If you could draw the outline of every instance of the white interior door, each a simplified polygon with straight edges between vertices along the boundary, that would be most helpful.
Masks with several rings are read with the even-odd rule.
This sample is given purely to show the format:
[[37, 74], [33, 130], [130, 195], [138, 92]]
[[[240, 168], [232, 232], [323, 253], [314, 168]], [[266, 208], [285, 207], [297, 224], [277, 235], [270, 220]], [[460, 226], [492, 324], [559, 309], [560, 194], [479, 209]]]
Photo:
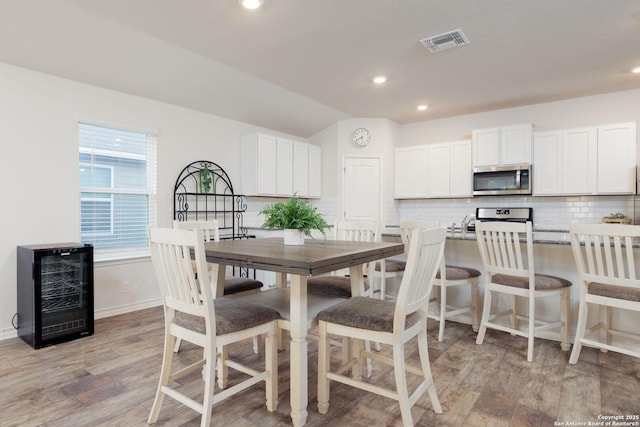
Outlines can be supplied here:
[[343, 191], [343, 214], [345, 220], [381, 220], [381, 205], [380, 158], [345, 157], [344, 162]]

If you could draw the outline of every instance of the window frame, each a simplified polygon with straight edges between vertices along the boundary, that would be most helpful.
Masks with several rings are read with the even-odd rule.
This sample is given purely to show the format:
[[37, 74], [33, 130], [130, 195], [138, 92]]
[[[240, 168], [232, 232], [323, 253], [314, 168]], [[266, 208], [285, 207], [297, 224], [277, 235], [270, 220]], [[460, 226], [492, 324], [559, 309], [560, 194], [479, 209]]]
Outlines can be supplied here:
[[[80, 240], [84, 243], [94, 244], [94, 260], [101, 261], [146, 257], [150, 255], [146, 230], [144, 234], [145, 238], [144, 244], [120, 245], [104, 247], [100, 244], [109, 243], [109, 236], [116, 242], [120, 239], [126, 241], [127, 233], [119, 232], [116, 228], [116, 223], [123, 220], [117, 216], [116, 195], [146, 195], [146, 209], [143, 210], [145, 219], [146, 227], [157, 225], [157, 133], [147, 131], [133, 130], [117, 126], [101, 124], [90, 121], [78, 121], [78, 168], [102, 168], [111, 170], [109, 187], [83, 187], [79, 181], [80, 215]], [[91, 132], [92, 128], [102, 128], [104, 133], [119, 132], [132, 134], [131, 143], [136, 138], [144, 138], [144, 154], [100, 148], [91, 147], [87, 146], [87, 140], [83, 138], [83, 130]], [[144, 173], [143, 184], [138, 188], [129, 188], [116, 185], [117, 166], [98, 162], [92, 163], [82, 159], [85, 155], [93, 156], [105, 156], [126, 161], [135, 160], [144, 162]], [[82, 206], [83, 201], [93, 201], [110, 203], [109, 211], [110, 231], [98, 232], [82, 232], [82, 225], [83, 221]], [[99, 198], [83, 196], [87, 193], [94, 193], [109, 194], [109, 198]], [[140, 228], [133, 233], [140, 233]]]

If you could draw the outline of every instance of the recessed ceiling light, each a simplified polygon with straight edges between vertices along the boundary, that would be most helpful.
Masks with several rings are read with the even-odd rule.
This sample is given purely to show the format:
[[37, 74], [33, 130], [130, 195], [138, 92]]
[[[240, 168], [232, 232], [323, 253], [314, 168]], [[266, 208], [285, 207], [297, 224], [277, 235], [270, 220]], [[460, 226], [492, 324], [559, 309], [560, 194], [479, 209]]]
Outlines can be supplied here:
[[263, 0], [240, 0], [240, 3], [244, 8], [253, 10], [258, 8], [263, 4]]
[[418, 105], [417, 108], [420, 111], [424, 111], [428, 109], [428, 105], [424, 104], [420, 104], [422, 105]]
[[385, 83], [388, 79], [388, 77], [383, 75], [379, 75], [379, 76], [374, 77], [372, 81], [376, 84], [381, 84]]
[[631, 70], [633, 73], [640, 74], [640, 66], [636, 67]]

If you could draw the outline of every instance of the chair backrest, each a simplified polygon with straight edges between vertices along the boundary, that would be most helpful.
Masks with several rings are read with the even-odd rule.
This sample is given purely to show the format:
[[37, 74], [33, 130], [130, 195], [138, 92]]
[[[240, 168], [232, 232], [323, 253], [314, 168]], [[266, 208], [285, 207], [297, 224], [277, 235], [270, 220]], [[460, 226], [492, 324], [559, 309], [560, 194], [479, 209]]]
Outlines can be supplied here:
[[633, 244], [640, 236], [640, 226], [612, 224], [570, 224], [570, 231], [571, 244], [579, 275], [585, 285], [591, 282], [640, 289], [640, 280], [637, 275], [634, 255]]
[[440, 228], [442, 224], [438, 221], [414, 220], [401, 220], [400, 223], [400, 234], [402, 241], [404, 245], [405, 254], [408, 254], [409, 249], [410, 245], [410, 241], [413, 230], [417, 228], [422, 229], [427, 229]]
[[334, 228], [334, 240], [341, 240], [358, 241], [369, 242], [377, 242], [381, 241], [381, 221], [336, 221]]
[[[476, 236], [483, 265], [487, 275], [487, 280], [491, 281], [493, 275], [502, 274], [525, 278], [529, 278], [529, 283], [534, 284], [535, 280], [532, 229], [532, 224], [528, 221], [524, 223], [492, 221], [476, 222]], [[535, 292], [535, 286], [529, 286], [531, 292]]]
[[[202, 230], [189, 231], [185, 230], [164, 228], [153, 228], [148, 231], [152, 263], [161, 292], [166, 316], [174, 316], [170, 312], [174, 310], [205, 318], [207, 334], [211, 333], [215, 338], [215, 315], [213, 305], [213, 297], [211, 288], [208, 284], [208, 273], [204, 251], [204, 240]], [[193, 264], [192, 253], [195, 257], [195, 262], [197, 270], [197, 277], [193, 273]], [[218, 274], [215, 270], [212, 274]]]
[[182, 221], [174, 220], [173, 226], [176, 228], [186, 230], [194, 230], [198, 229], [203, 231], [203, 237], [205, 242], [215, 241], [216, 242], [220, 241], [218, 220], [214, 219], [213, 220], [199, 221]]
[[426, 319], [428, 305], [436, 274], [442, 261], [446, 236], [446, 230], [442, 228], [423, 229], [415, 228], [411, 233], [407, 262], [396, 302], [394, 321], [394, 331], [404, 331], [406, 316], [422, 309], [422, 315]]
[[[334, 240], [341, 240], [367, 242], [381, 242], [381, 221], [337, 221], [334, 226]], [[333, 275], [344, 276], [349, 274], [349, 269], [342, 269], [331, 273]], [[365, 275], [370, 275], [369, 270], [370, 266], [368, 262], [363, 265], [363, 271]]]

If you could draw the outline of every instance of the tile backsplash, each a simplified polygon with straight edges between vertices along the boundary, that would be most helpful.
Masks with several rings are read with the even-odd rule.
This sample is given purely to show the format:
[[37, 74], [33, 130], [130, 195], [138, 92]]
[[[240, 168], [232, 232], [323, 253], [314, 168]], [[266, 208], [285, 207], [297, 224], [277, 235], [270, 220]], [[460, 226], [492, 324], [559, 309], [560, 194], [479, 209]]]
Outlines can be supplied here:
[[[465, 215], [473, 216], [477, 207], [533, 207], [534, 230], [556, 230], [567, 231], [570, 223], [600, 223], [602, 218], [618, 211], [633, 219], [633, 224], [640, 224], [640, 197], [632, 195], [622, 195], [620, 196], [573, 196], [569, 197], [493, 196], [453, 199], [426, 199], [392, 200], [384, 205], [385, 226], [397, 226], [400, 220], [408, 219], [427, 220], [438, 220], [448, 225], [454, 223], [459, 227]], [[249, 197], [247, 201], [247, 210], [244, 216], [244, 224], [249, 227], [259, 227], [264, 219], [257, 214], [265, 205], [282, 199], [257, 198]], [[337, 217], [337, 201], [333, 199], [310, 200], [324, 216], [331, 225]]]
[[[475, 215], [476, 207], [533, 207], [533, 225], [536, 230], [568, 230], [569, 223], [600, 223], [602, 218], [611, 214], [620, 212], [633, 219], [634, 225], [639, 223], [638, 197], [633, 195], [625, 196], [575, 196], [569, 197], [495, 196], [479, 197], [463, 199], [431, 199], [395, 200], [396, 221], [403, 219], [437, 219], [448, 225], [455, 223], [458, 228], [466, 215]], [[397, 225], [397, 223], [388, 222], [388, 225]]]

